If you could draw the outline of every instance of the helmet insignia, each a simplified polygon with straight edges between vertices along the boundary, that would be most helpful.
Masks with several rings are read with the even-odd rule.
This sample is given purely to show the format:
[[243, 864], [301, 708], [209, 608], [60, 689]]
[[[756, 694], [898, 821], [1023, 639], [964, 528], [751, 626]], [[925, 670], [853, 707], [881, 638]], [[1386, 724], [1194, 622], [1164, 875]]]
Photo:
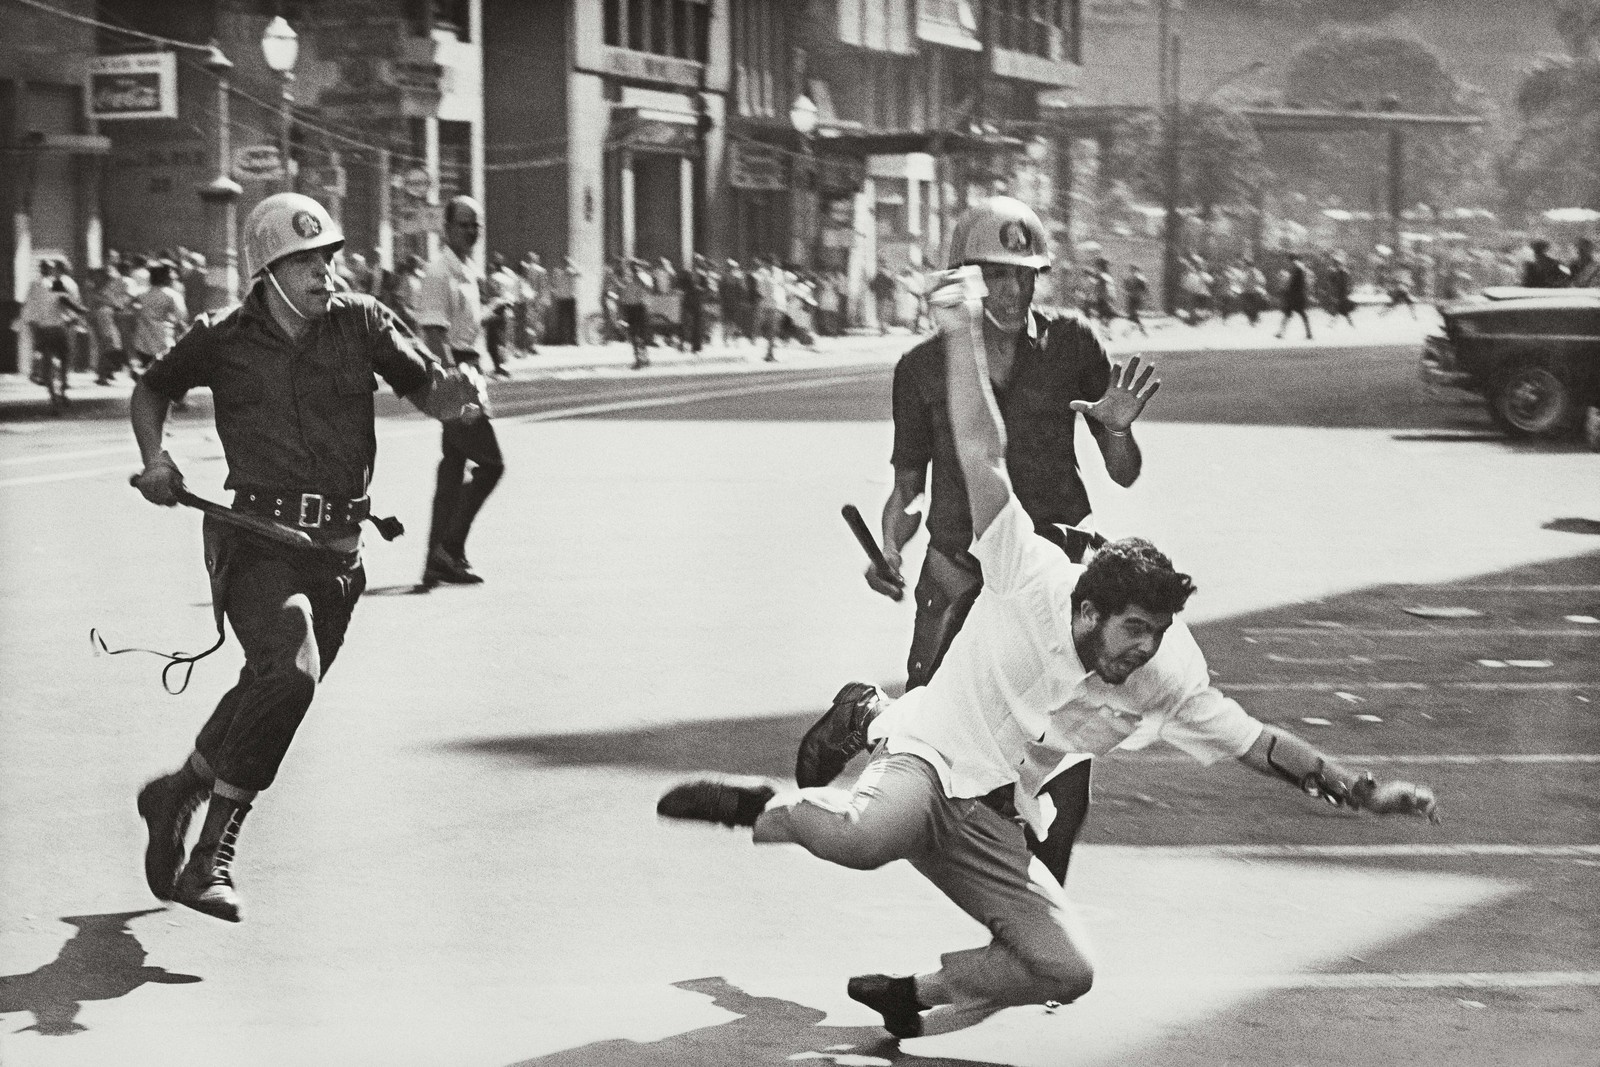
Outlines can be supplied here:
[[310, 239], [322, 233], [322, 226], [319, 220], [311, 212], [302, 210], [295, 213], [292, 218], [291, 223], [293, 230], [302, 238]]
[[1032, 237], [1026, 225], [1021, 222], [1013, 220], [1004, 223], [1001, 227], [999, 233], [999, 240], [1003, 248], [1009, 252], [1018, 253], [1030, 251], [1032, 244]]

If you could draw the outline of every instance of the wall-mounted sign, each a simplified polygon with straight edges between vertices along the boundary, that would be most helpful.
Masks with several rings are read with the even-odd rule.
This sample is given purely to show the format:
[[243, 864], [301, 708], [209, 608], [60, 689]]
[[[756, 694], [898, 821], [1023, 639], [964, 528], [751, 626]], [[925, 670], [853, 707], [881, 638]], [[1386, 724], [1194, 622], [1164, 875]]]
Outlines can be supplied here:
[[917, 0], [917, 36], [923, 40], [942, 45], [970, 50], [981, 50], [982, 44], [978, 34], [978, 22], [971, 0]]
[[782, 190], [787, 188], [786, 169], [782, 154], [769, 146], [741, 140], [731, 140], [728, 146], [728, 180], [731, 187], [749, 190]]
[[175, 52], [96, 56], [89, 60], [86, 97], [89, 118], [99, 120], [136, 119], [172, 119], [177, 117], [177, 73]]
[[612, 46], [605, 46], [602, 53], [603, 73], [639, 81], [657, 82], [690, 88], [698, 87], [702, 77], [701, 64], [691, 60], [629, 50]]
[[283, 177], [283, 164], [278, 146], [269, 144], [259, 144], [237, 147], [233, 153], [233, 174], [237, 181], [280, 181]]

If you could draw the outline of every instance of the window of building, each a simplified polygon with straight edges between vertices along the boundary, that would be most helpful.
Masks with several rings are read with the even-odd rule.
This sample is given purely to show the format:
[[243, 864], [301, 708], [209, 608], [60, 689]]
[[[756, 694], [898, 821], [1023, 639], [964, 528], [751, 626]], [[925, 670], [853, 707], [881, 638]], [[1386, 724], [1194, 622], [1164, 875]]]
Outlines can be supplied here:
[[[454, 33], [460, 41], [470, 40], [470, 0], [404, 0], [404, 12], [415, 33], [422, 35], [429, 34], [434, 29], [443, 29]], [[308, 6], [316, 0], [263, 0], [264, 3], [296, 3]], [[286, 14], [292, 23], [295, 19]]]
[[792, 97], [792, 73], [789, 61], [792, 51], [787, 28], [786, 5], [790, 0], [748, 0], [733, 6], [732, 43], [734, 65], [737, 113], [744, 116], [781, 117], [785, 122]]
[[991, 39], [997, 47], [1028, 54], [1055, 61], [1075, 60], [1076, 43], [1074, 29], [1076, 25], [1080, 0], [993, 0], [990, 29]]
[[450, 198], [459, 195], [472, 195], [471, 146], [472, 123], [460, 121], [440, 120], [438, 124], [439, 130], [439, 178], [441, 203], [447, 203]]
[[711, 0], [603, 0], [604, 39], [607, 44], [636, 51], [706, 62], [709, 54]]

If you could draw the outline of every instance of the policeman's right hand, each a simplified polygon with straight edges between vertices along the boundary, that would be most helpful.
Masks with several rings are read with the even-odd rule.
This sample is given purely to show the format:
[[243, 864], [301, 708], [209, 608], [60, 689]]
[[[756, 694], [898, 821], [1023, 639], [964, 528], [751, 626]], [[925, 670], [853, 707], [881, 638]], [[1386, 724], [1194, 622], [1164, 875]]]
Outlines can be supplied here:
[[184, 487], [183, 477], [178, 467], [164, 451], [132, 480], [146, 500], [158, 505], [170, 507], [179, 504], [178, 494]]
[[896, 554], [886, 552], [885, 555], [891, 569], [886, 571], [878, 567], [875, 563], [868, 566], [865, 573], [867, 583], [874, 591], [897, 602], [904, 598], [905, 590], [905, 580], [899, 569], [900, 560]]

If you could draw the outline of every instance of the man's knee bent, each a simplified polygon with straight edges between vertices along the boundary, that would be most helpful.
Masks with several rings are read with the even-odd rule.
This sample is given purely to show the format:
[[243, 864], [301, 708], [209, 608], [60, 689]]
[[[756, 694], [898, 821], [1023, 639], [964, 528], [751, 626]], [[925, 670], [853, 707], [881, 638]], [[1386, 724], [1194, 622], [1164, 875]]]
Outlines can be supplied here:
[[764, 812], [754, 827], [753, 840], [758, 843], [797, 843], [819, 858], [855, 870], [873, 870], [906, 856], [904, 840], [891, 827], [879, 821], [863, 819], [851, 802], [851, 794], [839, 789], [807, 789], [779, 799]]

